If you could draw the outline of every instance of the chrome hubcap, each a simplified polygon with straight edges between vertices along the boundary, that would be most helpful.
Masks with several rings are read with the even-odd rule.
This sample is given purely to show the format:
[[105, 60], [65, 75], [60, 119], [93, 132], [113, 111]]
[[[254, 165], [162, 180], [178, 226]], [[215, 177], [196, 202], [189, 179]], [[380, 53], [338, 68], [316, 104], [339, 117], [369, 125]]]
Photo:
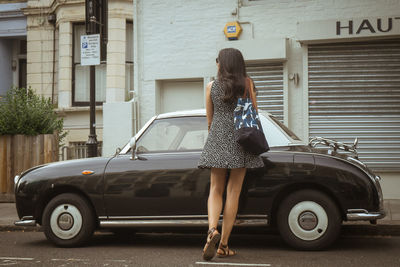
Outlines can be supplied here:
[[318, 223], [318, 219], [316, 215], [312, 212], [310, 211], [306, 211], [302, 213], [301, 213], [299, 217], [298, 222], [301, 228], [302, 228], [305, 230], [310, 230], [314, 229], [317, 225]]
[[290, 211], [288, 217], [288, 222], [290, 229], [295, 236], [302, 240], [310, 241], [315, 240], [319, 238], [324, 235], [328, 227], [328, 216], [326, 212], [322, 206], [317, 203], [313, 201], [303, 201], [296, 204]]
[[50, 226], [52, 231], [58, 238], [66, 240], [71, 239], [78, 235], [82, 227], [83, 223], [82, 216], [78, 208], [71, 204], [61, 204], [54, 209], [50, 217]]
[[73, 218], [70, 214], [66, 213], [64, 213], [59, 216], [58, 223], [59, 227], [63, 230], [68, 230], [72, 228], [74, 222]]

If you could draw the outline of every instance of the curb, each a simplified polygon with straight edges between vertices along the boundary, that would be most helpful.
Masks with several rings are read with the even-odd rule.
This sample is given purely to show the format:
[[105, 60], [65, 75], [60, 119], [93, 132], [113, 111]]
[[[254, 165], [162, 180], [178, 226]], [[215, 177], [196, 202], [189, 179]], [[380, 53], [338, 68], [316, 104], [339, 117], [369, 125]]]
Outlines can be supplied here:
[[400, 236], [400, 225], [343, 225], [342, 228], [341, 235], [350, 236]]
[[42, 230], [40, 226], [36, 226], [28, 227], [24, 226], [6, 225], [0, 225], [0, 232], [41, 232]]

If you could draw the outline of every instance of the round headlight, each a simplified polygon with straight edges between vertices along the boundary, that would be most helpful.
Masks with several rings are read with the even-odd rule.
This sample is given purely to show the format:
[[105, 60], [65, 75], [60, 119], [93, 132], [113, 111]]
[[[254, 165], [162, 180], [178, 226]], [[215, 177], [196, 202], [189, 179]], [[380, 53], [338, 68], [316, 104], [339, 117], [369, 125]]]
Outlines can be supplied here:
[[20, 179], [20, 176], [18, 175], [17, 174], [14, 178], [14, 188], [17, 188], [18, 183]]
[[14, 178], [14, 184], [16, 185], [18, 183], [20, 176], [18, 175], [17, 174]]

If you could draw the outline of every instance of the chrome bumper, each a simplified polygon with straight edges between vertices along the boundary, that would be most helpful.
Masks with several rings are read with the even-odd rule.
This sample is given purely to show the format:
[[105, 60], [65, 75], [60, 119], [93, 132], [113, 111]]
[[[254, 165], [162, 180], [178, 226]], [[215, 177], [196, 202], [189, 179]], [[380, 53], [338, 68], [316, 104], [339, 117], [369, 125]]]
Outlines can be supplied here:
[[347, 220], [350, 221], [360, 221], [358, 220], [364, 221], [368, 221], [380, 219], [384, 218], [386, 216], [386, 212], [383, 210], [382, 210], [379, 212], [368, 212], [367, 210], [361, 209], [349, 209], [347, 212]]
[[20, 220], [13, 223], [17, 226], [36, 226], [36, 220], [33, 219], [33, 216], [25, 216]]
[[348, 209], [347, 212], [347, 216], [346, 216], [348, 221], [369, 221], [372, 223], [376, 223], [376, 220], [384, 218], [386, 215], [386, 213], [384, 209], [384, 203], [382, 190], [380, 185], [381, 177], [376, 175], [368, 174], [376, 188], [379, 201], [379, 212], [370, 212], [364, 209]]

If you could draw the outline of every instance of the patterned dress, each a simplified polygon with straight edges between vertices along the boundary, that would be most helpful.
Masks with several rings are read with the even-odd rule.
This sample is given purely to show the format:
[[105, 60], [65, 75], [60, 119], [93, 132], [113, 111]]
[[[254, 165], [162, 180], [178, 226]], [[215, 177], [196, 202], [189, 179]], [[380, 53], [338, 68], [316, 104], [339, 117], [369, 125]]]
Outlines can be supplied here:
[[202, 152], [198, 166], [200, 168], [212, 168], [210, 167], [221, 168], [257, 168], [265, 166], [260, 156], [253, 155], [243, 150], [241, 146], [236, 141], [236, 133], [234, 129], [234, 110], [236, 106], [237, 102], [227, 103], [223, 101], [224, 92], [223, 88], [218, 80], [214, 80], [211, 90], [211, 97], [214, 109], [213, 119], [206, 143]]

